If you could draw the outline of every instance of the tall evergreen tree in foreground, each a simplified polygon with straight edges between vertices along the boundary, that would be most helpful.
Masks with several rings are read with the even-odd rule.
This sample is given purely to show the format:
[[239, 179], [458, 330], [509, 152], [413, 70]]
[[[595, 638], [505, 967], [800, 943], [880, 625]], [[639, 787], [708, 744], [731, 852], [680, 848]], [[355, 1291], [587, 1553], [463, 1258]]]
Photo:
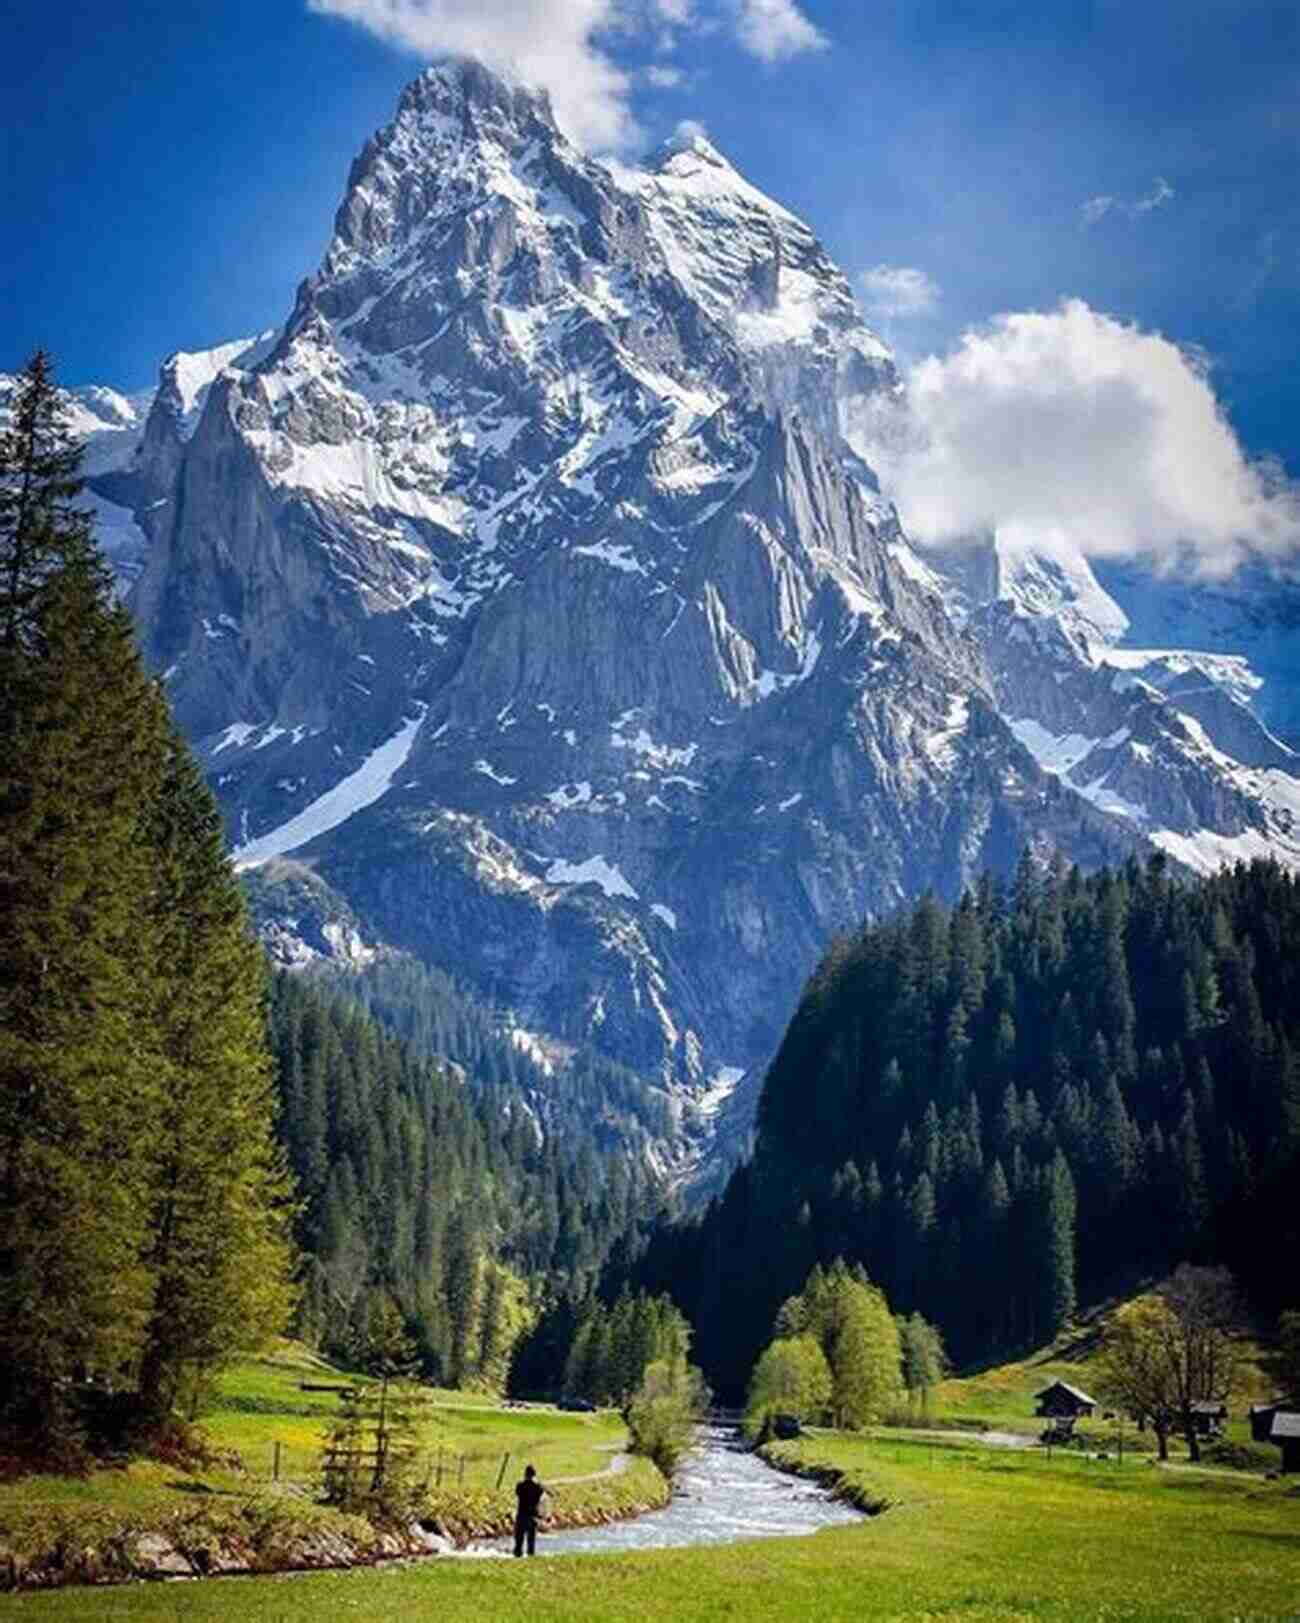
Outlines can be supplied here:
[[48, 361], [37, 355], [18, 394], [11, 426], [0, 437], [0, 917], [0, 1363], [5, 1407], [30, 1430], [65, 1428], [69, 1384], [83, 1374], [118, 1372], [136, 1352], [148, 1308], [151, 1284], [144, 1263], [149, 1141], [138, 1129], [157, 1093], [156, 1046], [135, 1020], [147, 953], [138, 930], [138, 901], [149, 885], [138, 820], [157, 788], [158, 709], [135, 657], [129, 621], [109, 604], [109, 586], [82, 515], [72, 510], [75, 458], [65, 443]]
[[289, 1179], [272, 1133], [274, 1082], [264, 1026], [264, 955], [247, 927], [243, 901], [225, 851], [221, 815], [186, 744], [173, 730], [164, 743], [163, 770], [147, 831], [153, 882], [146, 922], [153, 949], [151, 1025], [160, 1047], [162, 1097], [154, 1143], [146, 1255], [154, 1289], [136, 1384], [143, 1412], [157, 1422], [169, 1413], [187, 1376], [214, 1368], [232, 1346], [256, 1344], [285, 1325], [292, 1302], [286, 1273]]
[[38, 354], [27, 369], [0, 444], [0, 987], [0, 1421], [40, 1452], [73, 1440], [90, 1394], [113, 1398], [119, 1418], [141, 1429], [162, 1420], [185, 1372], [209, 1368], [283, 1316], [289, 1255], [279, 1214], [284, 1188], [275, 1167], [255, 953], [222, 851], [215, 809], [135, 651], [130, 622], [95, 551], [87, 517], [75, 508], [77, 463], [47, 358]]

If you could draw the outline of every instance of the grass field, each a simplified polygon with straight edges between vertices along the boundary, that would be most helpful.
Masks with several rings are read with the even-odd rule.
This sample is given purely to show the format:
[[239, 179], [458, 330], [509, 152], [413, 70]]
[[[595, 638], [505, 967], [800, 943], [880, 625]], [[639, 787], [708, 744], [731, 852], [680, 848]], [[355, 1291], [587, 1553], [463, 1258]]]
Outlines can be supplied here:
[[[569, 1415], [544, 1407], [502, 1408], [493, 1398], [460, 1392], [424, 1389], [417, 1443], [426, 1465], [437, 1476], [440, 1460], [444, 1483], [476, 1490], [492, 1486], [507, 1452], [512, 1466], [520, 1466], [526, 1455], [543, 1475], [574, 1476], [602, 1470], [626, 1434], [619, 1416], [609, 1410], [592, 1415]], [[304, 1382], [310, 1385], [342, 1384], [347, 1379], [297, 1344], [284, 1342], [274, 1353], [236, 1366], [224, 1377], [214, 1408], [202, 1418], [203, 1428], [217, 1449], [238, 1449], [249, 1474], [269, 1478], [274, 1471], [275, 1443], [280, 1442], [280, 1475], [304, 1483], [316, 1476], [324, 1432], [340, 1407], [336, 1395], [301, 1390]]]
[[[1102, 1309], [1065, 1333], [1056, 1343], [1023, 1359], [941, 1382], [932, 1395], [930, 1420], [918, 1423], [953, 1429], [1003, 1431], [1038, 1437], [1045, 1423], [1035, 1415], [1035, 1394], [1056, 1379], [1098, 1396], [1098, 1374], [1094, 1363], [1105, 1313]], [[1247, 1375], [1247, 1387], [1225, 1429], [1224, 1436], [1237, 1445], [1250, 1445], [1251, 1431], [1246, 1411], [1250, 1400], [1268, 1395], [1268, 1383], [1261, 1377], [1253, 1380]], [[1113, 1426], [1102, 1419], [1100, 1410], [1097, 1418], [1079, 1423], [1080, 1436], [1113, 1449], [1117, 1437]], [[1156, 1445], [1152, 1432], [1138, 1433], [1131, 1420], [1123, 1425], [1125, 1450], [1154, 1452]], [[1182, 1437], [1170, 1438], [1170, 1458], [1179, 1462], [1187, 1457]], [[1264, 1450], [1258, 1462], [1275, 1468], [1279, 1460], [1276, 1451]], [[1247, 1354], [1252, 1360], [1256, 1350], [1251, 1343]]]
[[892, 1509], [855, 1527], [802, 1538], [707, 1549], [612, 1556], [574, 1556], [530, 1563], [450, 1560], [348, 1573], [20, 1596], [0, 1602], [0, 1616], [38, 1623], [228, 1620], [239, 1623], [319, 1623], [337, 1618], [366, 1623], [421, 1617], [630, 1623], [756, 1619], [889, 1619], [899, 1623], [1015, 1623], [1026, 1619], [1250, 1620], [1300, 1618], [1300, 1496], [1279, 1484], [1158, 1471], [1138, 1461], [1126, 1466], [917, 1442], [900, 1437], [863, 1440], [818, 1435], [779, 1448], [787, 1462], [841, 1472]]
[[[377, 1548], [378, 1530], [319, 1503], [321, 1449], [339, 1401], [332, 1392], [303, 1390], [302, 1386], [340, 1384], [346, 1379], [299, 1346], [285, 1342], [267, 1356], [240, 1364], [227, 1373], [202, 1427], [221, 1463], [186, 1467], [143, 1461], [83, 1478], [34, 1476], [0, 1484], [0, 1580], [10, 1554], [22, 1565], [79, 1575], [135, 1570], [134, 1550], [140, 1534], [160, 1533], [182, 1549], [215, 1550], [234, 1538], [257, 1570], [290, 1563], [305, 1537], [338, 1535], [362, 1558]], [[534, 1463], [544, 1480], [582, 1479], [556, 1487], [548, 1506], [559, 1524], [574, 1525], [659, 1504], [667, 1486], [649, 1461], [634, 1460], [619, 1475], [606, 1475], [626, 1438], [620, 1417], [612, 1411], [578, 1416], [543, 1407], [509, 1408], [463, 1393], [425, 1391], [419, 1410], [417, 1473], [423, 1480], [419, 1512], [457, 1538], [508, 1525], [513, 1506], [513, 1484], [525, 1463]]]

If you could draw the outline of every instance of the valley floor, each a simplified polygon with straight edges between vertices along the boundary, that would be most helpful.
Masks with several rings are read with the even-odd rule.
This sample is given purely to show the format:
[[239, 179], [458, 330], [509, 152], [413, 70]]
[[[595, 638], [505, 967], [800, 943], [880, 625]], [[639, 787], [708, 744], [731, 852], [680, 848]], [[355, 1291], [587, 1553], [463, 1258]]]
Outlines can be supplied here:
[[857, 1526], [804, 1538], [632, 1555], [559, 1557], [531, 1562], [445, 1560], [345, 1573], [16, 1596], [0, 1602], [0, 1615], [23, 1620], [236, 1620], [240, 1623], [305, 1623], [342, 1617], [362, 1623], [446, 1615], [496, 1620], [607, 1620], [612, 1623], [676, 1620], [877, 1618], [917, 1623], [946, 1619], [1004, 1623], [1028, 1619], [1283, 1619], [1300, 1617], [1300, 1492], [1294, 1483], [1157, 1471], [1138, 1458], [1125, 1463], [944, 1444], [883, 1435], [864, 1439], [817, 1435], [779, 1447], [776, 1457], [788, 1467], [842, 1473], [848, 1491], [891, 1508]]

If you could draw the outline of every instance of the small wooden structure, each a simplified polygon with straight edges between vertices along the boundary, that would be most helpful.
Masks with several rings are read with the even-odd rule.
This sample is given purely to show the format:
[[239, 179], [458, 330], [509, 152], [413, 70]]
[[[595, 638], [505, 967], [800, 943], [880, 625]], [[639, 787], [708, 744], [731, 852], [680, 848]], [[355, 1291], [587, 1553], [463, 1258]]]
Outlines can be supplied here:
[[1221, 1402], [1202, 1401], [1192, 1404], [1192, 1419], [1197, 1435], [1204, 1437], [1215, 1437], [1219, 1436], [1228, 1417], [1227, 1405]]
[[1039, 1418], [1072, 1422], [1082, 1417], [1091, 1417], [1098, 1407], [1097, 1400], [1082, 1390], [1058, 1379], [1034, 1395], [1037, 1405], [1036, 1413]]
[[1281, 1470], [1283, 1475], [1300, 1472], [1300, 1412], [1280, 1411], [1274, 1414], [1270, 1440], [1281, 1448], [1282, 1455]]
[[1282, 1397], [1276, 1397], [1270, 1403], [1252, 1405], [1249, 1412], [1253, 1440], [1257, 1442], [1273, 1442], [1273, 1426], [1275, 1418], [1279, 1413], [1300, 1413], [1300, 1394]]

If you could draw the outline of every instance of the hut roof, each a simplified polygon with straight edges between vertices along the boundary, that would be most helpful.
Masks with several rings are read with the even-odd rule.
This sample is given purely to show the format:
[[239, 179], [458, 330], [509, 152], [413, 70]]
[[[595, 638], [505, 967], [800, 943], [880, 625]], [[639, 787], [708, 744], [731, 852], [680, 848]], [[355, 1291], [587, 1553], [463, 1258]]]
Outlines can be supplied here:
[[1063, 1390], [1080, 1402], [1086, 1404], [1096, 1406], [1097, 1400], [1081, 1389], [1061, 1380], [1055, 1380], [1035, 1394], [1036, 1399], [1040, 1399], [1057, 1390]]
[[1249, 1411], [1251, 1415], [1275, 1413], [1279, 1411], [1300, 1412], [1300, 1394], [1294, 1395], [1277, 1396], [1267, 1402], [1252, 1404]]
[[1218, 1416], [1227, 1415], [1227, 1405], [1220, 1401], [1205, 1400], [1196, 1402], [1191, 1406], [1194, 1413], [1206, 1414]]

